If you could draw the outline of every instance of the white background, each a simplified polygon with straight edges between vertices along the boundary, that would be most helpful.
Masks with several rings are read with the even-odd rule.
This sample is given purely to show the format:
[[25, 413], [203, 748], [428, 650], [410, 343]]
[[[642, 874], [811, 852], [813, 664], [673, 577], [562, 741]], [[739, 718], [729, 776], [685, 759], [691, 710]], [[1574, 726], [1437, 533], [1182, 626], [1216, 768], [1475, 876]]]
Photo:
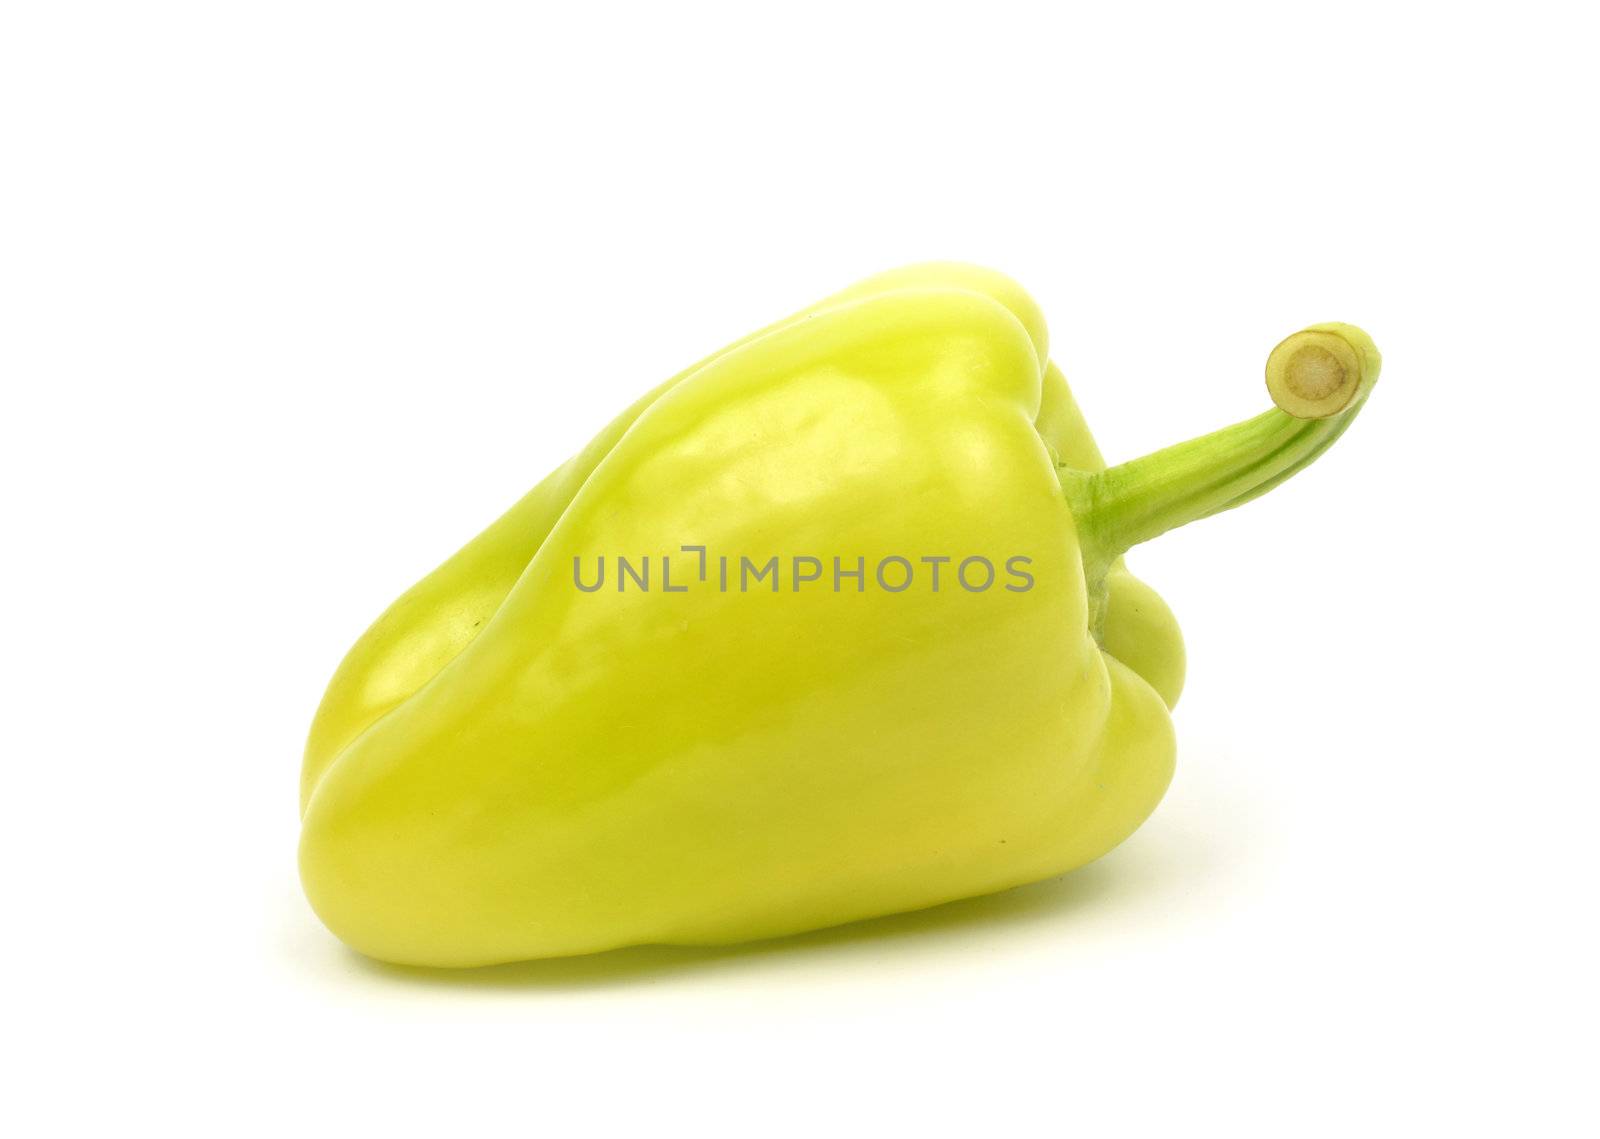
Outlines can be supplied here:
[[[0, 446], [4, 493], [5, 1007], [14, 1134], [144, 1120], [173, 1133], [726, 1134], [1594, 1134], [1596, 813], [1594, 553], [1597, 268], [1594, 34], [1576, 5], [1263, 5], [827, 4], [800, 5], [8, 4], [0, 17]], [[1176, 782], [1155, 817], [1119, 851], [1079, 874], [1012, 894], [778, 943], [719, 952], [655, 949], [452, 976], [405, 973], [357, 959], [316, 924], [295, 881], [297, 763], [306, 725], [330, 671], [370, 618], [644, 390], [689, 361], [870, 271], [928, 257], [978, 260], [1017, 276], [1045, 306], [1060, 359], [1109, 457], [1126, 459], [1265, 408], [1260, 365], [1277, 338], [1317, 319], [1361, 323], [1386, 352], [1384, 377], [1360, 422], [1312, 471], [1250, 507], [1166, 537], [1133, 559], [1183, 620], [1191, 655]]]

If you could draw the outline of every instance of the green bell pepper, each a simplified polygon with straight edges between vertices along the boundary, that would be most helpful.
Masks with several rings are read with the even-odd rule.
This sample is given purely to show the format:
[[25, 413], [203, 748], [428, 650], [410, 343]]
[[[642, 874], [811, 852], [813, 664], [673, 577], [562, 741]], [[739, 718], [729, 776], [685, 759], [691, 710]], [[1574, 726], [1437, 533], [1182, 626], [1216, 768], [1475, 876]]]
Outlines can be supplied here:
[[1176, 746], [1169, 714], [1184, 681], [1184, 649], [1170, 610], [1123, 566], [1122, 553], [1170, 528], [1248, 501], [1309, 464], [1346, 429], [1372, 388], [1381, 361], [1370, 339], [1350, 325], [1319, 325], [1284, 340], [1267, 362], [1274, 408], [1252, 420], [1108, 470], [1049, 352], [1044, 321], [1032, 300], [1007, 277], [969, 266], [928, 264], [876, 276], [720, 351], [655, 388], [381, 616], [339, 665], [312, 725], [301, 778], [301, 874], [310, 902], [331, 931], [364, 954], [395, 962], [455, 967], [583, 953], [642, 943], [715, 944], [782, 935], [992, 892], [1059, 874], [1101, 856], [1131, 834], [1158, 804], [1172, 774]]

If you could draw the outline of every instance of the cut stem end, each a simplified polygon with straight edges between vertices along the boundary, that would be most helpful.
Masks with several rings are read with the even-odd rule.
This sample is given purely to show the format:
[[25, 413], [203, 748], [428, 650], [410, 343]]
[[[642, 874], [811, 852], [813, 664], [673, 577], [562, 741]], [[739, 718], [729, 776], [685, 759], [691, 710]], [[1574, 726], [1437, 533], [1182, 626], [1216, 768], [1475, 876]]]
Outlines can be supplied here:
[[1371, 338], [1354, 325], [1331, 323], [1316, 325], [1289, 336], [1273, 349], [1266, 364], [1266, 383], [1273, 402], [1284, 411], [1298, 419], [1322, 419], [1339, 414], [1366, 394], [1377, 375], [1381, 361]]

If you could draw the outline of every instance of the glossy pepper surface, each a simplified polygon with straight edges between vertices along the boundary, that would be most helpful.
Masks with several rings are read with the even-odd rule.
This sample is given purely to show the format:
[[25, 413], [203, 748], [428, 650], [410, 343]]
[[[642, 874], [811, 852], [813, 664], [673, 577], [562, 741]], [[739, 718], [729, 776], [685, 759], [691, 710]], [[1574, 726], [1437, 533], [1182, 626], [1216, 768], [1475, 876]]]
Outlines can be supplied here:
[[1150, 815], [1170, 781], [1176, 747], [1169, 713], [1184, 680], [1183, 644], [1168, 607], [1121, 562], [1130, 546], [1263, 493], [1312, 461], [1348, 426], [1376, 380], [1380, 358], [1367, 336], [1348, 325], [1318, 325], [1285, 339], [1267, 361], [1274, 409], [1243, 423], [1108, 470], [1049, 352], [1037, 306], [1010, 279], [972, 266], [928, 264], [877, 276], [726, 348], [651, 391], [380, 617], [341, 663], [314, 719], [302, 769], [300, 870], [308, 898], [329, 929], [362, 953], [399, 963], [466, 967], [650, 943], [714, 944], [781, 935], [993, 892], [1065, 872], [1112, 850]]

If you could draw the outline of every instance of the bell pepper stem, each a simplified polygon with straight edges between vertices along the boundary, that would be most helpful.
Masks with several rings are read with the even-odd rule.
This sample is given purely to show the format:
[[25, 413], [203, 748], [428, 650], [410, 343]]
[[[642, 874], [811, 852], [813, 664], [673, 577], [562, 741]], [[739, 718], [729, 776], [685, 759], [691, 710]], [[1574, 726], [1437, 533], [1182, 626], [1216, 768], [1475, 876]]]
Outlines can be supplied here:
[[1368, 335], [1348, 324], [1322, 324], [1298, 332], [1282, 341], [1268, 356], [1267, 388], [1278, 407], [1238, 424], [1096, 473], [1060, 468], [1058, 474], [1078, 528], [1096, 633], [1104, 618], [1105, 577], [1113, 563], [1129, 549], [1184, 524], [1236, 507], [1270, 490], [1313, 462], [1346, 430], [1369, 395], [1382, 360]]

